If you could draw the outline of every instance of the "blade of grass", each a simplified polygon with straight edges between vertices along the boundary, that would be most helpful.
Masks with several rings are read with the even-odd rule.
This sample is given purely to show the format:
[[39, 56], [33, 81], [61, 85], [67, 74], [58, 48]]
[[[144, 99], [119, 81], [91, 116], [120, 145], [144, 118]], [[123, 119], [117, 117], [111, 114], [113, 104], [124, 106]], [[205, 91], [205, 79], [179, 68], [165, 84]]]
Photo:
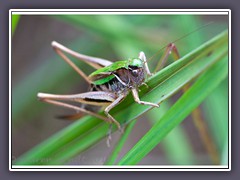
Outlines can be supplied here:
[[[177, 165], [190, 165], [195, 164], [195, 156], [193, 150], [186, 134], [185, 133], [183, 128], [180, 125], [175, 128], [162, 140], [160, 144], [164, 151], [164, 153], [168, 160], [169, 160], [170, 164]], [[161, 105], [161, 109], [154, 109], [149, 112], [148, 111], [148, 116], [152, 125], [152, 126], [162, 119], [161, 118], [165, 115], [164, 114], [170, 109], [170, 105], [171, 104], [166, 101], [164, 101]]]
[[96, 126], [95, 124], [94, 128], [93, 128], [89, 130], [85, 133], [74, 137], [76, 138], [71, 141], [70, 141], [64, 146], [59, 149], [47, 159], [50, 161], [46, 162], [45, 163], [45, 164], [52, 165], [64, 164], [68, 163], [68, 159], [69, 160], [73, 157], [81, 152], [85, 151], [85, 150], [98, 142], [106, 136], [109, 126], [107, 123], [100, 123]]
[[228, 90], [227, 87], [228, 87], [226, 82], [222, 84], [211, 93], [206, 99], [204, 103], [203, 109], [207, 118], [210, 121], [207, 121], [213, 134], [215, 140], [217, 144], [219, 151], [222, 152], [225, 145], [225, 141], [221, 140], [223, 139], [227, 136], [228, 132], [228, 93], [227, 95]]
[[147, 133], [119, 162], [119, 165], [131, 165], [136, 164], [152, 150], [161, 140], [189, 114], [193, 110], [205, 99], [210, 92], [220, 84], [223, 79], [227, 76], [228, 72], [227, 64], [228, 64], [227, 57], [218, 62], [201, 76], [185, 94], [181, 97], [163, 117], [154, 127], [150, 129], [148, 133]]
[[196, 157], [194, 153], [189, 140], [182, 126], [178, 126], [175, 128], [169, 133], [167, 135], [162, 141], [160, 144], [163, 146], [164, 153], [168, 159], [171, 165], [192, 165], [196, 164]]
[[[146, 101], [158, 103], [166, 99], [180, 89], [188, 82], [218, 61], [223, 57], [227, 55], [227, 51], [219, 47], [221, 45], [227, 42], [227, 32], [223, 32], [223, 33], [201, 46], [200, 47], [166, 68], [152, 76], [148, 83], [149, 88], [142, 89], [141, 94], [144, 92], [146, 93], [140, 98]], [[78, 138], [81, 134], [77, 134], [76, 132], [72, 132], [71, 134], [75, 133], [75, 137], [69, 138], [69, 141], [59, 142], [59, 138], [57, 134], [53, 137], [49, 139], [44, 143], [31, 150], [24, 155], [20, 158], [15, 161], [16, 164], [38, 164], [34, 163], [34, 159], [49, 158], [53, 161], [57, 161], [59, 160], [50, 158], [60, 150], [63, 156], [66, 158], [64, 159], [71, 158], [79, 153], [85, 149], [89, 148], [91, 145], [80, 141], [78, 145], [85, 144], [84, 149], [82, 146], [80, 152], [76, 145], [73, 152], [71, 141]], [[145, 112], [150, 109], [150, 107], [141, 105], [134, 103], [132, 97], [128, 96], [121, 104], [110, 112], [115, 118], [119, 120], [122, 124], [130, 122], [132, 119], [136, 118]], [[92, 124], [92, 127], [89, 127], [89, 131], [93, 130], [98, 131], [102, 138], [106, 136], [106, 131], [101, 131]], [[66, 139], [69, 135], [68, 127], [59, 132], [62, 136], [61, 137], [65, 136]], [[70, 126], [75, 129], [72, 131], [77, 131], [81, 126], [76, 122]], [[95, 119], [88, 117], [88, 122]], [[211, 52], [213, 53], [210, 56], [204, 57]], [[66, 150], [62, 152], [59, 147], [60, 147]], [[217, 50], [212, 52], [213, 49], [217, 49]], [[114, 125], [113, 130], [116, 129]], [[61, 158], [61, 155], [57, 156]], [[52, 163], [49, 160], [48, 163]], [[50, 147], [51, 151], [48, 150]], [[67, 153], [68, 157], [65, 156]], [[56, 147], [51, 147], [53, 145]], [[87, 137], [85, 140], [87, 141]]]

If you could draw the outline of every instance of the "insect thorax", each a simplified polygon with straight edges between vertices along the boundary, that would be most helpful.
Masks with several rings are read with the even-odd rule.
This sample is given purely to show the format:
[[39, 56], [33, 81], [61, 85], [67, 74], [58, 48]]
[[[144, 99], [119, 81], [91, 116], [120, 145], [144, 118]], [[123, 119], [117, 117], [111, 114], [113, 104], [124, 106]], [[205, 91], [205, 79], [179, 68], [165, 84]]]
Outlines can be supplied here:
[[95, 91], [103, 91], [112, 92], [118, 94], [127, 93], [131, 88], [135, 88], [139, 86], [144, 82], [145, 78], [145, 72], [143, 68], [141, 67], [133, 66], [129, 66], [128, 69], [124, 68], [121, 68], [111, 73], [115, 76], [112, 79], [102, 84], [97, 84], [97, 85], [93, 83], [92, 86], [92, 90]]

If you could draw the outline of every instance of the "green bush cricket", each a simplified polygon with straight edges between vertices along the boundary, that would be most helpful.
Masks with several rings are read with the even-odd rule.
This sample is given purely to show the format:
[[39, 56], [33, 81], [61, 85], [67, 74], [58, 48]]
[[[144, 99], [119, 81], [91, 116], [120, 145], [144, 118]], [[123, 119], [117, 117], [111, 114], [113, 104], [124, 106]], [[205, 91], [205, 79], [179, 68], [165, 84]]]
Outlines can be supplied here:
[[[113, 117], [109, 113], [110, 110], [116, 106], [131, 92], [136, 103], [156, 107], [160, 105], [150, 102], [141, 101], [138, 94], [138, 88], [142, 85], [147, 85], [145, 82], [147, 76], [151, 76], [153, 74], [149, 70], [146, 57], [143, 51], [140, 52], [138, 58], [130, 58], [126, 60], [114, 62], [105, 59], [84, 55], [76, 52], [54, 41], [53, 40], [52, 46], [57, 53], [66, 62], [82, 77], [86, 80], [90, 87], [89, 92], [69, 95], [62, 95], [42, 93], [38, 93], [39, 100], [52, 104], [75, 110], [78, 113], [68, 116], [62, 116], [62, 118], [69, 119], [78, 119], [85, 114], [91, 115], [103, 120], [108, 123], [110, 123], [110, 129], [107, 143], [109, 143], [111, 132], [111, 126], [114, 122], [118, 129], [122, 131], [120, 123]], [[154, 72], [162, 68], [171, 53], [172, 53], [175, 60], [179, 60], [180, 56], [174, 43], [200, 29], [207, 26], [212, 23], [208, 23], [186, 34], [159, 50], [155, 55], [148, 59], [148, 61], [165, 48], [166, 49], [156, 67]], [[66, 53], [86, 63], [96, 69], [96, 70], [88, 76], [71, 61], [65, 54]], [[87, 108], [88, 105], [93, 106], [104, 107], [105, 116], [98, 114], [96, 110]], [[64, 102], [63, 101], [77, 102], [84, 106], [79, 106]]]
[[[144, 84], [146, 77], [151, 75], [144, 52], [140, 52], [138, 58], [131, 58], [127, 60], [112, 62], [108, 60], [84, 55], [71, 50], [64, 46], [54, 41], [53, 40], [52, 46], [57, 53], [81, 76], [84, 78], [89, 85], [90, 89], [89, 92], [77, 94], [67, 95], [61, 95], [42, 93], [38, 93], [39, 100], [52, 104], [68, 108], [77, 111], [77, 114], [72, 116], [66, 116], [67, 118], [78, 117], [82, 114], [88, 114], [94, 116], [107, 122], [111, 124], [114, 123], [121, 131], [121, 126], [119, 122], [113, 117], [109, 114], [109, 111], [116, 106], [126, 97], [129, 92], [131, 92], [135, 101], [140, 104], [156, 107], [160, 105], [149, 102], [141, 101], [138, 94], [138, 87]], [[71, 55], [76, 58], [83, 61], [91, 66], [97, 70], [88, 76], [71, 61], [64, 53]], [[86, 108], [70, 104], [62, 101], [70, 101], [88, 105], [101, 106], [105, 107], [104, 111], [107, 117], [97, 114], [95, 111], [89, 110]], [[162, 64], [165, 62], [169, 55], [173, 50], [175, 56], [179, 57], [177, 50], [174, 44], [170, 43], [167, 47], [165, 52], [161, 60]]]

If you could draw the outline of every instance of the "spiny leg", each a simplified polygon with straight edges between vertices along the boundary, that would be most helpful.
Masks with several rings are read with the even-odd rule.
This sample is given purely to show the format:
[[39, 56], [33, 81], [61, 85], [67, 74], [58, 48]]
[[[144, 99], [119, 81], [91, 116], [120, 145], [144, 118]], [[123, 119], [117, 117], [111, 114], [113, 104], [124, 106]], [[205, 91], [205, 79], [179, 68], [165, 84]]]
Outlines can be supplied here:
[[94, 112], [66, 103], [60, 101], [66, 100], [69, 101], [73, 101], [98, 106], [109, 105], [109, 103], [113, 103], [116, 101], [115, 98], [115, 94], [110, 93], [102, 91], [97, 91], [95, 92], [88, 92], [79, 94], [67, 95], [58, 95], [42, 93], [38, 93], [38, 95], [39, 99], [45, 102], [56, 105], [64, 107], [85, 113], [94, 116], [103, 120], [109, 123], [110, 123], [110, 128], [108, 133], [107, 144], [109, 146], [110, 146], [111, 132], [111, 123], [115, 123], [120, 130], [121, 126], [120, 125], [112, 116], [104, 117]]
[[64, 95], [53, 94], [43, 93], [38, 93], [37, 97], [38, 96], [41, 99], [51, 99], [56, 100], [71, 101], [87, 104], [99, 106], [104, 106], [108, 105], [114, 101], [115, 101], [116, 97], [115, 94], [109, 92], [101, 91], [91, 91], [89, 92], [82, 93], [78, 94]]
[[137, 90], [138, 89], [133, 88], [132, 91], [133, 96], [136, 103], [137, 102], [139, 104], [148, 105], [156, 107], [159, 107], [159, 105], [154, 103], [143, 101], [140, 100], [139, 97]]
[[60, 48], [58, 44], [55, 43], [57, 42], [53, 42], [52, 45], [57, 54], [61, 57], [62, 57], [62, 59], [70, 65], [78, 74], [86, 80], [87, 83], [88, 81], [88, 84], [91, 84], [91, 82], [85, 73], [76, 66], [67, 56], [63, 53], [65, 49], [61, 48]]
[[109, 119], [94, 112], [89, 111], [85, 109], [81, 108], [77, 106], [76, 106], [66, 103], [55, 100], [40, 98], [40, 100], [50, 104], [52, 104], [63, 107], [74, 110], [78, 112], [80, 111], [81, 112], [85, 113], [89, 115], [91, 115], [102, 120], [103, 120], [108, 123], [109, 123], [113, 122]]
[[107, 142], [106, 142], [108, 147], [110, 147], [110, 142], [112, 138], [111, 136], [112, 132], [112, 122], [111, 124], [110, 122], [109, 127], [107, 135]]
[[154, 71], [155, 72], [162, 68], [166, 62], [166, 61], [171, 53], [173, 53], [173, 57], [175, 61], [176, 60], [180, 58], [180, 56], [176, 46], [174, 43], [170, 43], [167, 47], [163, 55], [159, 61]]
[[68, 108], [76, 110], [87, 114], [92, 115], [99, 118], [104, 120], [110, 123], [112, 123], [112, 120], [108, 118], [101, 116], [100, 115], [96, 113], [77, 106], [72, 105], [68, 103], [60, 102], [61, 101], [67, 101], [78, 102], [80, 103], [93, 105], [100, 106], [105, 106], [115, 101], [115, 95], [113, 94], [102, 91], [98, 91], [94, 92], [89, 92], [77, 94], [69, 95], [59, 95], [43, 93], [38, 93], [38, 98], [43, 101], [49, 103]]

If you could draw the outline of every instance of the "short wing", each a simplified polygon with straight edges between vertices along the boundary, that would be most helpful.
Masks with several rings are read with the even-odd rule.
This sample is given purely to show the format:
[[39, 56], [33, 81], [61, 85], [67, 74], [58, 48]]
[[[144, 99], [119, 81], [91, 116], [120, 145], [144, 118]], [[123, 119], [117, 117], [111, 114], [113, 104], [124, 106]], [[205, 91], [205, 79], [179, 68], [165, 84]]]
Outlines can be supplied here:
[[108, 66], [102, 68], [95, 71], [91, 74], [89, 75], [89, 79], [91, 80], [93, 84], [100, 85], [105, 83], [108, 82], [115, 77], [115, 76], [112, 74], [116, 71], [122, 68], [126, 68], [128, 64], [128, 62], [126, 61], [118, 61]]

